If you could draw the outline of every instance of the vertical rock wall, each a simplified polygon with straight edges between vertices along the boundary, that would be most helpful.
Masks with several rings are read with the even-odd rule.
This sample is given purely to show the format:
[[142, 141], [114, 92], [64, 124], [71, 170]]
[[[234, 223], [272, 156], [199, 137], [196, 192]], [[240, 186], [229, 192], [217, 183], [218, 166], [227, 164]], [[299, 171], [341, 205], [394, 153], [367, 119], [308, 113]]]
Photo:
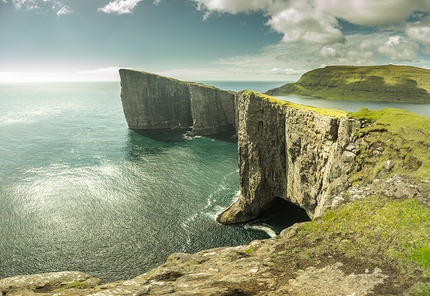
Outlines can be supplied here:
[[311, 218], [321, 215], [334, 196], [348, 187], [348, 175], [351, 171], [352, 163], [342, 157], [345, 150], [351, 140], [351, 135], [359, 126], [359, 122], [345, 117], [338, 118], [320, 114], [314, 111], [292, 107], [271, 101], [261, 94], [246, 91], [239, 94], [237, 105], [239, 115], [238, 131], [240, 185], [241, 193], [237, 201], [218, 217], [219, 222], [227, 224], [245, 222], [257, 217], [261, 211], [270, 206], [274, 199], [278, 197], [288, 200], [305, 209]]
[[120, 69], [121, 83], [121, 97], [125, 116], [129, 127], [133, 129], [161, 129], [193, 126], [191, 135], [210, 135], [236, 128], [235, 103], [236, 93], [222, 90], [209, 86], [193, 83], [189, 83], [153, 74], [130, 70]]

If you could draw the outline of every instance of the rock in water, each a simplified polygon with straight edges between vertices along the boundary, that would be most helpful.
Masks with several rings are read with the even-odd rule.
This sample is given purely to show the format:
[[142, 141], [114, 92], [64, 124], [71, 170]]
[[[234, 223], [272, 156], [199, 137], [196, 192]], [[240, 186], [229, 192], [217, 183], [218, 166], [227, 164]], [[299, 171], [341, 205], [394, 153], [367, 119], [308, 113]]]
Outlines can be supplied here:
[[131, 70], [121, 69], [119, 73], [121, 78], [121, 97], [125, 116], [129, 127], [133, 129], [161, 129], [193, 126], [190, 135], [211, 135], [230, 130], [236, 130], [236, 113], [235, 102], [237, 93], [221, 90], [211, 86], [189, 82], [185, 82], [149, 73]]

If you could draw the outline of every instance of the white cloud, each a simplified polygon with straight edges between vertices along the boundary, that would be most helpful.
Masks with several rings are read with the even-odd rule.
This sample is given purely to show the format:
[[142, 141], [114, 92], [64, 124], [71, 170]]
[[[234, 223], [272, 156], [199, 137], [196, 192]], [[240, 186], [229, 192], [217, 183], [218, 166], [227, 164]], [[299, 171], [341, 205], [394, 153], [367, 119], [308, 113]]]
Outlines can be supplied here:
[[94, 70], [79, 71], [75, 73], [78, 74], [91, 74], [95, 75], [114, 76], [118, 76], [119, 70], [119, 69], [124, 68], [131, 69], [133, 68], [121, 67], [105, 67], [107, 68], [102, 68]]
[[419, 46], [417, 43], [406, 40], [404, 37], [398, 36], [391, 36], [383, 45], [379, 46], [378, 51], [383, 55], [395, 61], [411, 61], [419, 57], [417, 53]]
[[266, 73], [271, 74], [275, 74], [292, 75], [301, 75], [308, 71], [309, 70], [303, 69], [286, 69], [274, 68], [267, 71], [266, 72]]
[[321, 49], [320, 55], [325, 58], [332, 58], [339, 57], [340, 55], [338, 51], [335, 48], [331, 47], [326, 47], [326, 46]]
[[425, 46], [426, 46], [426, 52], [430, 54], [430, 17], [428, 17], [423, 20], [410, 24], [407, 25], [406, 33], [409, 38], [413, 41], [419, 42]]
[[292, 0], [290, 4], [280, 11], [275, 10], [267, 24], [271, 26], [280, 33], [284, 34], [283, 41], [288, 42], [317, 43], [325, 44], [339, 42], [343, 43], [345, 39], [341, 31], [337, 28], [338, 24], [337, 19], [333, 16], [326, 13], [320, 8], [313, 6], [311, 2], [299, 0]]
[[235, 14], [244, 12], [246, 13], [254, 11], [265, 10], [272, 4], [272, 0], [211, 0], [192, 0], [198, 4], [198, 9], [201, 10], [217, 11], [218, 12]]
[[[34, 0], [12, 0], [12, 2], [14, 5], [16, 9], [21, 9], [23, 6], [26, 7], [26, 8], [35, 6], [36, 4]], [[7, 3], [6, 1], [5, 3]]]
[[284, 35], [283, 40], [287, 42], [314, 43], [324, 44], [341, 43], [346, 40], [337, 20], [342, 19], [353, 24], [365, 26], [385, 26], [406, 24], [409, 17], [417, 12], [430, 13], [430, 0], [412, 0], [408, 1], [402, 0], [377, 1], [373, 0], [191, 0], [197, 3], [198, 9], [206, 11], [205, 18], [212, 12], [237, 14], [261, 11], [268, 17], [268, 25], [278, 32]]
[[66, 5], [67, 6], [63, 6], [57, 13], [58, 16], [65, 15], [72, 13], [73, 11], [70, 7]]
[[11, 1], [4, 0], [0, 0], [4, 3], [9, 3], [9, 2], [13, 3], [14, 7], [17, 9], [24, 9], [28, 11], [33, 10], [37, 11], [38, 12], [43, 11], [41, 12], [46, 12], [50, 10], [56, 10], [57, 6], [61, 8], [56, 12], [58, 16], [68, 14], [74, 11], [70, 7], [66, 5], [65, 5], [60, 2], [56, 0], [9, 0]]
[[341, 18], [353, 24], [369, 26], [383, 26], [397, 24], [406, 21], [415, 11], [430, 12], [430, 2], [427, 0], [408, 0], [410, 1], [400, 0], [379, 1], [371, 0], [314, 0], [325, 6], [326, 13], [331, 14], [337, 18]]
[[[110, 13], [125, 14], [131, 14], [139, 2], [144, 1], [142, 0], [115, 0], [110, 2], [105, 6], [103, 7], [98, 9], [98, 11], [102, 11], [102, 12], [110, 14]], [[157, 2], [159, 1], [154, 1]]]
[[263, 48], [258, 54], [238, 56], [231, 58], [218, 60], [217, 64], [232, 72], [233, 71], [255, 77], [262, 74], [261, 77], [272, 74], [292, 76], [302, 74], [306, 71], [326, 65], [370, 65], [379, 64], [385, 60], [382, 60], [378, 50], [390, 36], [390, 32], [378, 32], [366, 35], [360, 34], [350, 35], [346, 36], [346, 42], [323, 46], [319, 44], [308, 44], [304, 46], [298, 43], [289, 43], [281, 42], [277, 44], [269, 45]]

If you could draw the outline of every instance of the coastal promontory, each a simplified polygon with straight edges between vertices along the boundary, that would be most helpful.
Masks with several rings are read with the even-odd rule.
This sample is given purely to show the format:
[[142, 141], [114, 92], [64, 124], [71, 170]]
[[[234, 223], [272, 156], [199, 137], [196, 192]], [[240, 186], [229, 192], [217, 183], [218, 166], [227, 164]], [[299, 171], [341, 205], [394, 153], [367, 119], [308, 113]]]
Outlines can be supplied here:
[[376, 66], [328, 66], [310, 71], [306, 73], [295, 83], [288, 83], [278, 88], [269, 90], [265, 93], [275, 96], [284, 96], [294, 94], [299, 95], [320, 97], [325, 99], [342, 100], [369, 101], [399, 102], [422, 103], [430, 103], [430, 70], [426, 69], [409, 66], [391, 65], [380, 65]]

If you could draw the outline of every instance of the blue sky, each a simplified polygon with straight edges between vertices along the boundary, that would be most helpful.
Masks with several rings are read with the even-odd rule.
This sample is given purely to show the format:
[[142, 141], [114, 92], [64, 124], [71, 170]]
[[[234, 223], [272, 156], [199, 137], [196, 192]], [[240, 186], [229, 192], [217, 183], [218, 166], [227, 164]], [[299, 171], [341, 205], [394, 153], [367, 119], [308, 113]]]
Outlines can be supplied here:
[[430, 0], [190, 0], [0, 0], [0, 82], [40, 81], [113, 80], [118, 80], [118, 68], [132, 68], [187, 80], [276, 80], [289, 81], [296, 80], [306, 71], [327, 65], [365, 65], [395, 63], [430, 68]]

